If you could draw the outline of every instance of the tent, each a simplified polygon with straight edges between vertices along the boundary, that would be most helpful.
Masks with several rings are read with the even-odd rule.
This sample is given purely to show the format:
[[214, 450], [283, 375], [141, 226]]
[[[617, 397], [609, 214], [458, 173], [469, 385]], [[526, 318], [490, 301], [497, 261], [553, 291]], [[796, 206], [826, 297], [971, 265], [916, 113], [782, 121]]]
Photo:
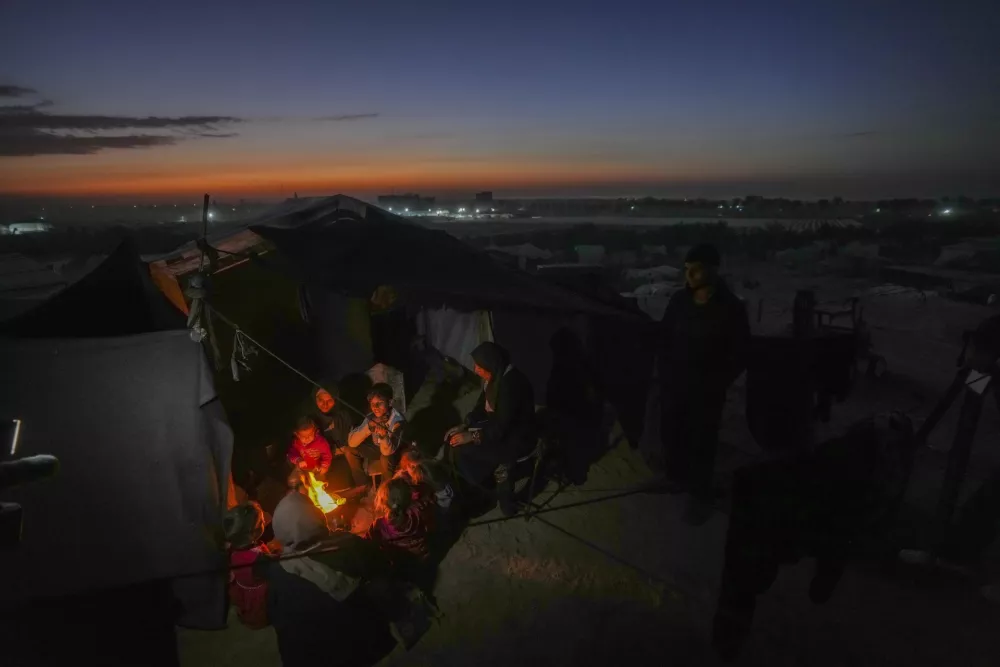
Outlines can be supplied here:
[[[289, 200], [239, 227], [208, 236], [209, 252], [219, 251], [220, 261], [263, 266], [276, 274], [292, 277], [304, 294], [305, 311], [322, 365], [315, 374], [334, 377], [363, 371], [376, 362], [398, 365], [385, 357], [387, 345], [378, 330], [399, 332], [408, 320], [441, 352], [468, 366], [467, 353], [483, 340], [492, 338], [511, 352], [512, 359], [531, 379], [538, 399], [543, 398], [551, 363], [548, 341], [558, 328], [569, 325], [587, 345], [594, 342], [595, 323], [616, 332], [613, 342], [608, 336], [594, 355], [607, 358], [608, 346], [629, 347], [630, 327], [643, 328], [648, 322], [647, 317], [496, 262], [487, 252], [472, 247], [441, 230], [433, 230], [350, 197], [339, 195], [333, 197]], [[169, 255], [150, 259], [179, 278], [199, 265], [201, 251], [194, 244]], [[370, 311], [371, 348], [361, 344], [364, 308]], [[376, 293], [392, 294], [390, 307], [380, 311], [371, 304]], [[408, 332], [392, 343], [397, 349], [406, 346]], [[250, 233], [261, 240], [255, 245], [248, 241]], [[227, 279], [231, 274], [228, 263], [222, 270]]]
[[[324, 206], [333, 206], [328, 200], [323, 200], [286, 218], [273, 218], [250, 228], [271, 243], [307, 284], [360, 297], [370, 295], [381, 286], [392, 285], [402, 303], [416, 310], [450, 309], [467, 312], [489, 312], [492, 338], [510, 351], [513, 362], [527, 374], [535, 389], [537, 399], [543, 398], [552, 360], [548, 342], [560, 327], [570, 327], [597, 357], [608, 358], [612, 347], [631, 346], [629, 325], [642, 329], [648, 321], [643, 316], [535, 276], [500, 265], [483, 252], [440, 230], [431, 230], [352, 199], [350, 207], [319, 213]], [[460, 348], [469, 350], [482, 339], [482, 326], [464, 325], [469, 338]], [[606, 328], [609, 321], [617, 335], [594, 350], [597, 328]], [[296, 226], [290, 221], [297, 216], [309, 222]]]
[[0, 388], [0, 415], [23, 420], [18, 455], [53, 454], [61, 460], [58, 475], [4, 494], [24, 508], [24, 529], [19, 547], [0, 553], [0, 582], [8, 614], [0, 623], [20, 639], [15, 648], [32, 657], [30, 664], [78, 661], [88, 654], [102, 664], [170, 664], [174, 656], [173, 622], [204, 629], [225, 627], [225, 555], [221, 547], [221, 520], [226, 504], [233, 437], [216, 396], [203, 348], [191, 341], [184, 318], [157, 289], [131, 243], [126, 241], [93, 271], [42, 304], [0, 326], [0, 362], [6, 379]]

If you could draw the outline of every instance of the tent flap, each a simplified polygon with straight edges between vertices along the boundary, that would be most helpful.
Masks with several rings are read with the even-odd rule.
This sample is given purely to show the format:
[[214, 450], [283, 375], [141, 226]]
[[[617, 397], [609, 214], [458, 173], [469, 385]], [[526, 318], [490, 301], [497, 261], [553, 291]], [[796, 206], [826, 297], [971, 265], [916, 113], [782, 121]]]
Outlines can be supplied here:
[[[60, 471], [54, 478], [16, 489], [8, 495], [25, 509], [24, 530], [20, 547], [0, 554], [0, 585], [8, 602], [105, 590], [223, 567], [226, 562], [220, 539], [233, 439], [217, 401], [203, 402], [207, 393], [203, 378], [210, 376], [202, 347], [191, 342], [184, 330], [108, 339], [56, 340], [3, 340], [0, 346], [0, 367], [5, 368], [5, 382], [0, 385], [0, 414], [15, 415], [23, 421], [20, 455], [50, 453], [60, 458]], [[211, 617], [225, 608], [225, 580], [181, 584], [186, 617], [203, 627], [212, 625]]]
[[454, 360], [472, 371], [474, 365], [470, 354], [481, 342], [492, 341], [490, 320], [491, 314], [487, 311], [464, 312], [446, 309], [424, 309], [417, 320], [418, 331], [426, 340], [429, 345], [445, 356]]

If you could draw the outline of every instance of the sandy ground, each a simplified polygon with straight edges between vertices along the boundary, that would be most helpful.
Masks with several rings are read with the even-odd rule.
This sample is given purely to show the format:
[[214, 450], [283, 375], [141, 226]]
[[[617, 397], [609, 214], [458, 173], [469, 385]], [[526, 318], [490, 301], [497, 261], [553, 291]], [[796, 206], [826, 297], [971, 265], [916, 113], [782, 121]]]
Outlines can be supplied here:
[[[560, 665], [654, 663], [676, 665], [716, 665], [707, 641], [721, 569], [727, 517], [721, 510], [703, 527], [691, 528], [682, 523], [683, 497], [641, 494], [545, 513], [527, 522], [522, 518], [469, 527], [441, 565], [435, 593], [443, 616], [411, 652], [398, 649], [382, 662], [386, 665]], [[830, 602], [817, 608], [806, 597], [812, 566], [807, 562], [785, 568], [770, 591], [759, 598], [754, 631], [739, 665], [889, 665], [1000, 665], [1000, 610], [978, 599], [974, 583], [940, 576], [888, 575], [862, 563], [851, 566]], [[907, 409], [918, 426], [952, 378], [962, 330], [974, 326], [990, 313], [984, 308], [933, 298], [898, 296], [867, 300], [866, 316], [874, 328], [875, 346], [887, 359], [890, 374], [881, 381], [863, 380], [846, 403], [834, 406], [832, 422], [822, 428], [823, 434], [837, 433], [854, 420], [885, 409]], [[221, 632], [178, 631], [182, 665], [250, 666], [279, 664], [273, 630], [247, 631], [235, 619]], [[643, 459], [657, 448], [656, 412], [651, 411], [640, 451], [620, 442], [593, 467], [586, 485], [562, 491], [548, 506], [555, 508], [629, 489], [655, 477]], [[746, 297], [764, 296], [765, 316], [754, 328], [776, 327], [790, 320], [791, 297], [799, 286], [815, 286], [821, 300], [837, 300], [871, 284], [757, 266], [737, 268], [733, 275], [756, 277], [762, 286]], [[908, 503], [925, 511], [933, 507], [958, 408], [957, 404], [930, 440], [931, 448], [920, 453]], [[722, 484], [733, 469], [754, 459], [758, 452], [743, 419], [742, 380], [732, 389], [723, 424], [717, 477]], [[970, 474], [974, 481], [1000, 458], [995, 446], [1000, 420], [991, 402], [983, 414]], [[551, 488], [539, 500], [544, 504], [555, 489]], [[481, 519], [500, 519], [496, 510]]]

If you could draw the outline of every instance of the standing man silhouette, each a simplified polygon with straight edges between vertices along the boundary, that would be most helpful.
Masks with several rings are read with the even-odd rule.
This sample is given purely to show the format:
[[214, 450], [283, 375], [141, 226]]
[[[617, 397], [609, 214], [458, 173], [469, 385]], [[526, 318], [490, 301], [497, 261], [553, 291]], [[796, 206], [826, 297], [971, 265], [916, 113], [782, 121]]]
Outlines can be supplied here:
[[691, 494], [684, 519], [691, 525], [701, 525], [711, 516], [712, 480], [721, 416], [729, 386], [745, 369], [750, 333], [745, 306], [719, 277], [720, 254], [713, 245], [703, 244], [693, 247], [685, 258], [685, 288], [672, 296], [664, 315], [658, 368], [661, 393], [661, 431], [669, 490]]

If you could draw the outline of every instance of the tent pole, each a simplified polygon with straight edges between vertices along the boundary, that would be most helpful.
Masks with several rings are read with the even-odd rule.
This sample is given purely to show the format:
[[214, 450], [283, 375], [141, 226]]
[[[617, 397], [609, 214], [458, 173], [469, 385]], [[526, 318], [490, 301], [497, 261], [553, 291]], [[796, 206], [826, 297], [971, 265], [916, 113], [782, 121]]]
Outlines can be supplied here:
[[203, 239], [207, 240], [209, 204], [210, 199], [210, 195], [206, 192], [203, 197], [203, 214], [202, 218], [203, 226]]

